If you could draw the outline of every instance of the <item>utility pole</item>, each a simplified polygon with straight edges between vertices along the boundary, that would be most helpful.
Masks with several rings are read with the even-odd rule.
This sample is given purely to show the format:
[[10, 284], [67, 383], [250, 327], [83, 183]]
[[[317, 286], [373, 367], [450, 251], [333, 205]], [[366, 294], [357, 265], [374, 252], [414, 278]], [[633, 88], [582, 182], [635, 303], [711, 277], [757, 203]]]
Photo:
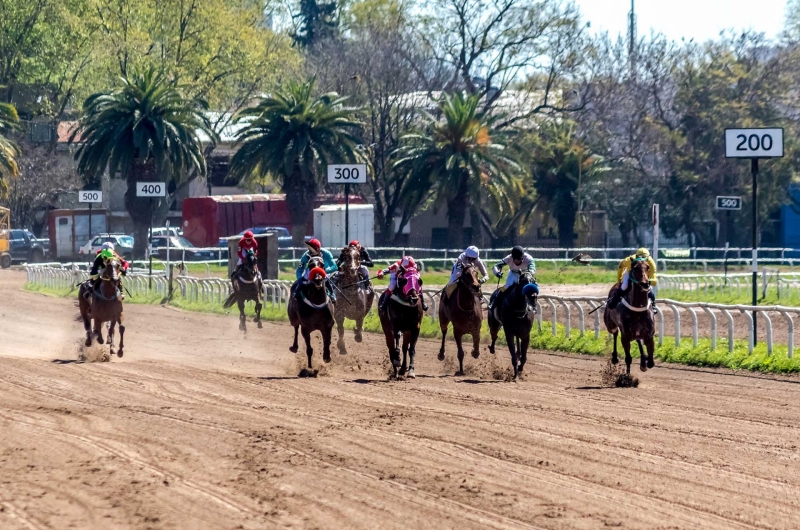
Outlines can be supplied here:
[[631, 0], [631, 9], [628, 15], [628, 25], [629, 57], [631, 77], [636, 77], [636, 72], [637, 59], [636, 56], [636, 42], [637, 34], [635, 8], [635, 0]]

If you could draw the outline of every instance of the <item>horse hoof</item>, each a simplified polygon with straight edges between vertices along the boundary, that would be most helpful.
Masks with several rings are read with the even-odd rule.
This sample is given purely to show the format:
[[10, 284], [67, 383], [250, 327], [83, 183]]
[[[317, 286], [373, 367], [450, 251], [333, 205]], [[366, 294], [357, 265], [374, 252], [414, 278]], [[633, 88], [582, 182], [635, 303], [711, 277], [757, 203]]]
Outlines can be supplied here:
[[326, 363], [330, 363], [331, 361], [331, 356], [329, 352], [323, 354], [323, 361]]
[[343, 355], [341, 356], [347, 355], [348, 352], [347, 351], [345, 347], [339, 347], [338, 351], [339, 355]]
[[495, 354], [495, 347], [491, 345], [489, 347], [488, 345], [488, 350], [490, 353], [491, 354]]
[[440, 351], [437, 357], [439, 361], [443, 361], [445, 360], [445, 356], [444, 351]]
[[362, 335], [360, 334], [354, 336], [354, 339], [356, 343], [362, 343], [363, 339]]
[[257, 324], [258, 329], [262, 329], [263, 327], [263, 325], [261, 321], [258, 321]]
[[84, 344], [86, 348], [92, 346], [92, 340], [91, 338], [87, 338]]
[[471, 354], [474, 359], [478, 359], [480, 355], [480, 351], [478, 350], [473, 350], [471, 353]]
[[124, 357], [123, 356], [123, 351], [121, 348], [117, 353], [117, 357], [120, 358]]
[[648, 369], [646, 365], [642, 364], [641, 366], [640, 364], [640, 371], [643, 372], [647, 372]]
[[647, 362], [647, 367], [650, 368], [654, 368], [655, 365], [654, 360], [650, 359], [648, 359]]
[[296, 346], [291, 346], [289, 349], [289, 351], [296, 354], [298, 351], [298, 347]]
[[415, 379], [416, 377], [413, 368], [412, 368], [408, 370], [406, 374], [406, 377], [410, 379]]
[[611, 361], [611, 363], [615, 365], [618, 364], [619, 360], [617, 356], [612, 356]]
[[401, 365], [399, 358], [397, 359], [391, 359], [392, 365], [395, 369], [396, 372], [398, 370]]
[[455, 374], [456, 377], [464, 376], [465, 374], [463, 370], [459, 370], [461, 371], [457, 371]]

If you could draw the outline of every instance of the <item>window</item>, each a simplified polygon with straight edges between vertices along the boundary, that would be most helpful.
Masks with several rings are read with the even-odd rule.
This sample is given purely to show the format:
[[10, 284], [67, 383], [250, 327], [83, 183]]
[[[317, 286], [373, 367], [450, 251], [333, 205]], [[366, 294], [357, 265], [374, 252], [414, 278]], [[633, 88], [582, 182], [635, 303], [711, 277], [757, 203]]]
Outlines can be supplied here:
[[11, 239], [18, 240], [25, 240], [24, 231], [20, 230], [11, 230]]

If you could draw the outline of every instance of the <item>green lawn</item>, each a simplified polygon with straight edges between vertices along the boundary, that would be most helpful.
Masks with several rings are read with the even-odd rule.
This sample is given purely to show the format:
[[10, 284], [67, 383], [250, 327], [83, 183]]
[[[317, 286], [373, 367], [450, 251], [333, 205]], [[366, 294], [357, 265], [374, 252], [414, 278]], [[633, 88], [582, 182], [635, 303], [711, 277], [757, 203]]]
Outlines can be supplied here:
[[[773, 354], [768, 356], [765, 343], [759, 344], [751, 355], [747, 350], [747, 341], [735, 340], [734, 351], [729, 353], [726, 339], [719, 340], [717, 349], [712, 352], [709, 339], [701, 339], [696, 349], [689, 340], [683, 340], [681, 346], [677, 348], [669, 337], [662, 346], [656, 348], [656, 357], [663, 362], [678, 363], [695, 366], [716, 367], [778, 373], [800, 372], [800, 357], [788, 359], [786, 346], [775, 345]], [[596, 340], [591, 329], [582, 338], [574, 327], [570, 338], [566, 337], [564, 325], [556, 325], [556, 336], [552, 336], [552, 324], [544, 321], [541, 333], [535, 324], [531, 339], [531, 348], [591, 355], [608, 355], [611, 350], [610, 338], [604, 330]], [[172, 306], [191, 311], [238, 316], [238, 310], [223, 309], [220, 304], [207, 302], [191, 302], [178, 296], [169, 302]], [[24, 288], [29, 291], [60, 297], [75, 297], [75, 289], [56, 290], [29, 283]], [[427, 338], [441, 338], [439, 324], [426, 317], [422, 322], [421, 336]], [[262, 312], [263, 319], [271, 321], [288, 321], [285, 309], [272, 308], [267, 304]], [[129, 298], [126, 303], [155, 305], [165, 302], [159, 294], [154, 296]], [[376, 314], [372, 313], [364, 321], [365, 332], [381, 333], [381, 327]], [[487, 343], [489, 339], [488, 327], [484, 321], [481, 341]], [[504, 335], [500, 333], [498, 344], [505, 346]], [[346, 327], [351, 330], [354, 323], [346, 320]], [[508, 354], [503, 347], [498, 353]]]

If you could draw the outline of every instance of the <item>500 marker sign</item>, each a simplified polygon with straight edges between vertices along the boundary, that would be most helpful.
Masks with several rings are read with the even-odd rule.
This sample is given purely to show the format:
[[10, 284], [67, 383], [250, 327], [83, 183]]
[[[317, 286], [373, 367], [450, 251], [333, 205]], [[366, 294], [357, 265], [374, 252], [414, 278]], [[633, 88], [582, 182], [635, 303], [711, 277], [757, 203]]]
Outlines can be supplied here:
[[716, 196], [716, 210], [741, 210], [742, 206], [742, 197], [726, 196]]
[[101, 203], [103, 199], [103, 195], [102, 191], [83, 190], [78, 192], [80, 197], [78, 198], [80, 203]]
[[164, 183], [158, 182], [137, 182], [136, 187], [136, 197], [166, 197], [166, 187]]

